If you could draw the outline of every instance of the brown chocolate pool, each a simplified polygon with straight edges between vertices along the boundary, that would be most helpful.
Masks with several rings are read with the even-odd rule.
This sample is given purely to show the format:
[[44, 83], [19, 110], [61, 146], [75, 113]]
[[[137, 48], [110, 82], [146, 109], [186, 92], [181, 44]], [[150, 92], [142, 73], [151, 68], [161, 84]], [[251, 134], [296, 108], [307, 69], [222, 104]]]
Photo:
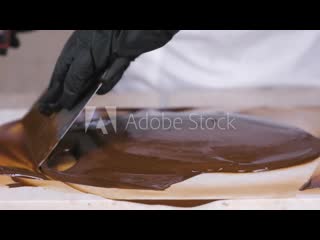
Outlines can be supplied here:
[[64, 182], [74, 183], [109, 188], [121, 188], [163, 190], [175, 184], [202, 173], [238, 173], [268, 171], [300, 165], [314, 160], [320, 156], [320, 140], [302, 130], [292, 127], [281, 125], [259, 118], [246, 115], [210, 112], [203, 113], [194, 110], [182, 111], [125, 111], [119, 112], [115, 120], [110, 118], [106, 113], [101, 110], [96, 113], [87, 126], [82, 115], [52, 154], [46, 164], [37, 172], [26, 150], [23, 126], [19, 121], [0, 127], [0, 173], [14, 177], [26, 177], [38, 179], [51, 179]]

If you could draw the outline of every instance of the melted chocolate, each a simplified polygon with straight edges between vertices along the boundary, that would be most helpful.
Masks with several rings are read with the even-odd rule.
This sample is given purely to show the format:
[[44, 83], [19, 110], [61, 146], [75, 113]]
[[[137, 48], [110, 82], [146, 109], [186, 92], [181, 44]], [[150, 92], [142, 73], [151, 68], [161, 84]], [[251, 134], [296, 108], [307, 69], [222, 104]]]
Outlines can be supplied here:
[[187, 208], [192, 208], [202, 206], [219, 200], [138, 200], [136, 201], [129, 201], [133, 203], [134, 203], [150, 205], [162, 205], [174, 207]]
[[302, 190], [307, 190], [311, 189], [320, 188], [320, 175], [319, 173], [316, 175], [312, 176], [312, 177], [309, 182], [305, 185], [303, 186], [301, 190], [304, 191]]
[[306, 184], [304, 184], [300, 190], [306, 190], [320, 188], [320, 164], [313, 174], [310, 179]]
[[13, 177], [22, 177], [36, 179], [48, 179], [42, 174], [37, 172], [36, 167], [31, 160], [25, 145], [25, 139], [23, 126], [21, 122], [17, 121], [5, 125], [0, 128], [0, 175], [9, 175]]
[[[224, 172], [237, 173], [266, 171], [294, 166], [308, 162], [320, 156], [320, 141], [311, 135], [299, 129], [275, 124], [261, 119], [238, 114], [228, 115], [221, 113], [211, 113], [203, 114], [195, 112], [185, 112], [181, 113], [171, 112], [138, 112], [121, 115], [117, 118], [117, 131], [115, 132], [109, 120], [105, 118], [105, 124], [108, 134], [104, 134], [96, 128], [98, 121], [92, 123], [86, 134], [82, 122], [78, 122], [66, 136], [42, 170], [47, 175], [60, 181], [76, 183], [102, 187], [163, 190], [174, 184], [185, 180], [202, 173]], [[63, 172], [56, 170], [55, 163], [60, 161], [77, 162], [74, 166]], [[227, 118], [232, 122], [232, 126], [227, 126], [227, 120], [224, 122], [219, 121]], [[180, 124], [174, 127], [172, 123], [177, 119], [181, 119]], [[160, 119], [168, 119], [161, 126], [157, 125]]]
[[[220, 113], [176, 112], [138, 111], [134, 113], [126, 112], [118, 114], [116, 132], [107, 116], [100, 112], [85, 132], [86, 127], [82, 117], [71, 129], [38, 173], [25, 148], [25, 139], [23, 133], [23, 127], [19, 121], [2, 127], [0, 133], [0, 173], [16, 177], [20, 176], [41, 179], [49, 178], [60, 181], [101, 187], [163, 190], [175, 184], [202, 173], [226, 172], [237, 173], [267, 171], [294, 166], [312, 161], [320, 156], [320, 140], [300, 129], [280, 125], [257, 118], [236, 114], [228, 115]], [[108, 134], [103, 134], [102, 130], [97, 128], [101, 122], [101, 115]], [[167, 118], [158, 126], [158, 122]], [[175, 118], [177, 125], [173, 126]]]

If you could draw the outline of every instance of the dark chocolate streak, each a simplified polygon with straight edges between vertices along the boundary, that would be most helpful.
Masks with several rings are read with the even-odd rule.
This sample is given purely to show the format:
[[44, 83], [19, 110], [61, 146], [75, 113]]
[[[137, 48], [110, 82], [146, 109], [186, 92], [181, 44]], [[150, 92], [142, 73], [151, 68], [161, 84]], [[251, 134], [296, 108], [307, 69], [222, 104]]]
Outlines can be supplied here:
[[[125, 112], [117, 115], [117, 131], [115, 132], [108, 118], [102, 113], [97, 114], [86, 133], [83, 116], [79, 119], [52, 154], [41, 170], [42, 174], [36, 172], [24, 146], [23, 128], [19, 122], [3, 126], [0, 132], [0, 174], [28, 176], [32, 178], [50, 178], [59, 181], [101, 187], [112, 188], [142, 189], [163, 190], [175, 184], [202, 173], [212, 173], [216, 172], [231, 173], [266, 171], [294, 166], [310, 162], [320, 156], [320, 140], [300, 129], [280, 125], [257, 118], [237, 114], [211, 113], [202, 114], [195, 111], [183, 112], [161, 112], [141, 112], [137, 111], [133, 113]], [[100, 116], [103, 117], [108, 134], [103, 134], [101, 130], [96, 128]], [[164, 117], [169, 120], [162, 122], [162, 128], [152, 129], [153, 124]], [[227, 125], [227, 120], [218, 126], [219, 119], [230, 117], [233, 126]], [[172, 123], [174, 119], [182, 119], [178, 129], [174, 128]], [[135, 126], [140, 119], [146, 128], [141, 129]], [[149, 117], [148, 121], [144, 121], [147, 113]], [[62, 171], [64, 165], [69, 166]]]
[[129, 202], [141, 204], [152, 205], [162, 205], [174, 207], [187, 208], [192, 208], [201, 206], [214, 202], [219, 201], [217, 200], [143, 200], [139, 200], [135, 201], [129, 201]]

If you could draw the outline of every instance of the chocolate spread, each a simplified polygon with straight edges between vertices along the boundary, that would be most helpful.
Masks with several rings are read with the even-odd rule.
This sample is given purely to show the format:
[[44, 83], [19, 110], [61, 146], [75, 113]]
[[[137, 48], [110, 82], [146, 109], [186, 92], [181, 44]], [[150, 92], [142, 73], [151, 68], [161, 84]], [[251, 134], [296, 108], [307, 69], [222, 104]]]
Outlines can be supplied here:
[[22, 122], [16, 122], [0, 127], [0, 173], [14, 177], [26, 177], [38, 179], [51, 179], [65, 182], [109, 188], [121, 188], [163, 190], [174, 184], [178, 183], [202, 173], [241, 173], [267, 171], [290, 167], [310, 162], [320, 156], [320, 140], [306, 132], [297, 128], [277, 124], [260, 118], [237, 114], [215, 113], [203, 113], [195, 111], [149, 111], [123, 112], [116, 117], [116, 128], [109, 117], [102, 111], [95, 116], [87, 127], [82, 116], [75, 124], [39, 171], [36, 171], [36, 167], [32, 162], [25, 145]]

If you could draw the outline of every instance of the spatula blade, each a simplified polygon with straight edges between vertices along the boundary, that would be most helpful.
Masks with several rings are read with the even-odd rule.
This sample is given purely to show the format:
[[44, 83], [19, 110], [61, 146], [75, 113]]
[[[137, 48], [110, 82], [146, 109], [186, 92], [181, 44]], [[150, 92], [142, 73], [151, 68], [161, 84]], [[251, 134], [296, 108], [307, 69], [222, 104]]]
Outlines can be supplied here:
[[36, 165], [39, 169], [49, 156], [71, 127], [87, 104], [100, 88], [102, 84], [100, 83], [94, 85], [71, 111], [64, 109], [59, 112], [54, 114], [50, 116], [46, 116], [40, 113], [39, 108], [39, 102], [41, 98], [35, 103], [31, 109], [25, 116], [22, 120], [25, 129], [27, 149], [29, 150], [32, 159]]

